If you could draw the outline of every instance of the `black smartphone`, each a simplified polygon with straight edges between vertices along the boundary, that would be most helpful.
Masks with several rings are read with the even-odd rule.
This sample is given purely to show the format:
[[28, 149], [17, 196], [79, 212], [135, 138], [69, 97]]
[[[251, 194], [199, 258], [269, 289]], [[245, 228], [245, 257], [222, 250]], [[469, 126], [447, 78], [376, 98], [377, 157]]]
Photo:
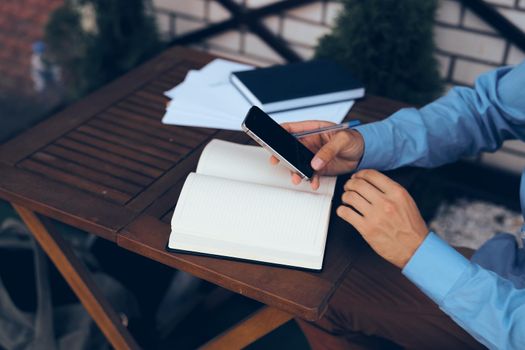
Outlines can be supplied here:
[[275, 156], [290, 169], [298, 174], [305, 179], [309, 179], [313, 176], [314, 171], [310, 164], [314, 154], [293, 136], [258, 107], [252, 106], [248, 112], [241, 126], [244, 131], [259, 144]]

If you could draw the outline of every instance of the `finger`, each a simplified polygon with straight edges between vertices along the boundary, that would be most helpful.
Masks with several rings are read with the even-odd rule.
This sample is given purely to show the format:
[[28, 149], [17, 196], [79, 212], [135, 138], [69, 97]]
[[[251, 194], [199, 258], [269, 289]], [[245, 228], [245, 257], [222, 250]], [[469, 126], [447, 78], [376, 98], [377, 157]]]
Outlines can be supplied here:
[[313, 130], [328, 126], [335, 125], [334, 123], [329, 122], [325, 121], [313, 120], [307, 120], [309, 121], [281, 123], [283, 124], [280, 125], [289, 132], [294, 133]]
[[318, 152], [315, 155], [311, 162], [311, 165], [314, 170], [319, 171], [325, 167], [329, 162], [337, 156], [340, 151], [344, 149], [348, 140], [342, 133], [339, 133], [331, 140], [320, 148]]
[[302, 179], [297, 173], [292, 173], [292, 183], [296, 185], [299, 185], [301, 183]]
[[361, 178], [353, 177], [345, 183], [344, 188], [345, 191], [354, 191], [358, 193], [369, 202], [372, 204], [377, 203], [383, 194], [380, 190], [367, 181]]
[[347, 206], [342, 205], [337, 208], [336, 212], [338, 216], [349, 223], [353, 226], [360, 232], [361, 232], [364, 224], [364, 218], [355, 211]]
[[311, 188], [314, 190], [318, 190], [320, 186], [320, 178], [319, 174], [314, 174], [311, 180]]
[[385, 175], [378, 171], [371, 169], [366, 169], [358, 172], [353, 175], [353, 177], [360, 178], [365, 180], [374, 186], [378, 188], [381, 192], [386, 193], [393, 190], [398, 188], [400, 185]]
[[270, 158], [270, 163], [273, 165], [275, 165], [279, 163], [279, 159], [272, 155]]
[[363, 197], [358, 193], [353, 191], [348, 191], [343, 193], [342, 198], [342, 202], [355, 208], [361, 215], [365, 216], [368, 214], [371, 207], [371, 203], [369, 202]]

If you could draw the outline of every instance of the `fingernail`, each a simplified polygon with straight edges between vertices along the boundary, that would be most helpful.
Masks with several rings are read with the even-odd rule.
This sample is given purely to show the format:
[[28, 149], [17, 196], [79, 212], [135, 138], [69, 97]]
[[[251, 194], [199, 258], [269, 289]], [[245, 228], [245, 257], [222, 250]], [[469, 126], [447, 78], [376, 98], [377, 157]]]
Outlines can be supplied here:
[[318, 170], [322, 168], [324, 165], [324, 161], [321, 159], [317, 157], [314, 157], [311, 162], [311, 165], [314, 170]]

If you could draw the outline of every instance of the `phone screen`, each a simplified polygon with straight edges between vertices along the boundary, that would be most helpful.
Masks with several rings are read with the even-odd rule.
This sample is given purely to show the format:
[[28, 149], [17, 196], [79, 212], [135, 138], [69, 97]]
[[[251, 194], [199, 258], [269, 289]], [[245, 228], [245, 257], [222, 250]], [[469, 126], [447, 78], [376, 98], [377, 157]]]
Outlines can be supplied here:
[[243, 124], [251, 132], [273, 150], [279, 156], [284, 159], [294, 167], [298, 171], [308, 178], [312, 178], [314, 171], [310, 164], [314, 154], [300, 142], [264, 112], [256, 106], [252, 106], [248, 112]]

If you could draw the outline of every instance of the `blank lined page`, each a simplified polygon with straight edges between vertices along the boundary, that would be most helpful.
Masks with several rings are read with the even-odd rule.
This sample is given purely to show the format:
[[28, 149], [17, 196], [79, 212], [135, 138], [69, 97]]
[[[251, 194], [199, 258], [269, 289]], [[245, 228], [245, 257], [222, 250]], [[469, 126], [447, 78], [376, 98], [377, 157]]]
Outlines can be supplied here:
[[261, 147], [257, 146], [243, 145], [216, 139], [214, 139], [205, 148], [200, 158], [197, 170], [197, 173], [247, 182], [257, 183], [272, 186], [291, 189], [297, 191], [320, 193], [332, 196], [335, 188], [336, 177], [321, 177], [321, 187], [316, 191], [312, 190], [309, 183], [304, 181], [299, 185], [292, 185], [289, 169], [282, 165], [272, 166], [269, 162], [270, 154]]
[[319, 253], [323, 251], [326, 238], [331, 201], [329, 196], [295, 191], [255, 184], [251, 184], [215, 177], [192, 173], [188, 177], [182, 191], [172, 219], [172, 233], [170, 237], [169, 247], [177, 250], [177, 233], [250, 246], [273, 249], [279, 251], [294, 251], [304, 253]]

